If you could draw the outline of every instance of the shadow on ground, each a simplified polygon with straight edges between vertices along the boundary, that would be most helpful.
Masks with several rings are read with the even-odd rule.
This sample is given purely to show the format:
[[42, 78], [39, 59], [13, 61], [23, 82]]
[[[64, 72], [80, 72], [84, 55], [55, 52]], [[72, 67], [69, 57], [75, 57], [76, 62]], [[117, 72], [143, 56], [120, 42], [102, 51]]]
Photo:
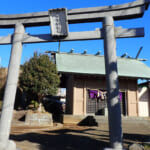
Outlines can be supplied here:
[[145, 142], [146, 142], [150, 141], [150, 134], [146, 135], [142, 134], [133, 134], [129, 133], [131, 134], [127, 133], [124, 133], [123, 136], [124, 140], [124, 144], [128, 144], [129, 145], [134, 143], [138, 143], [143, 144]]
[[[100, 135], [88, 133], [84, 133], [88, 130], [76, 131], [78, 130], [63, 129], [59, 129], [61, 130], [45, 131], [41, 133], [29, 133], [16, 135], [12, 134], [10, 138], [15, 141], [22, 141], [26, 140], [33, 143], [38, 143], [40, 146], [40, 150], [80, 150], [85, 150], [83, 149], [90, 150], [100, 150], [104, 148], [102, 147], [108, 147], [108, 142], [105, 142], [105, 140], [108, 140], [108, 136], [106, 135]], [[97, 139], [91, 137], [93, 136], [97, 136]]]
[[[33, 143], [36, 143], [41, 146], [39, 146], [39, 150], [85, 150], [101, 150], [105, 147], [109, 147], [109, 136], [108, 138], [109, 132], [105, 130], [100, 130], [97, 128], [89, 128], [80, 130], [76, 129], [72, 129], [64, 128], [65, 129], [60, 129], [47, 131], [43, 131], [39, 133], [37, 133], [31, 132], [17, 135], [13, 134], [11, 134], [10, 138], [15, 141], [19, 142], [26, 141]], [[142, 134], [124, 133], [124, 147], [127, 148], [129, 144], [138, 143], [142, 144], [144, 142], [148, 140], [150, 140], [150, 135], [148, 134], [146, 135]]]

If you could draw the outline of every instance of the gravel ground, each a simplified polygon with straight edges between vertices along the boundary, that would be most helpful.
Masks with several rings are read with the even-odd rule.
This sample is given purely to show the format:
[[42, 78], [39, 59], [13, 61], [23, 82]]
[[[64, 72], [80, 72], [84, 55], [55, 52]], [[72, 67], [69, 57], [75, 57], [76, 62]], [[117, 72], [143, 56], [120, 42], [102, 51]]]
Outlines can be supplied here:
[[[79, 126], [68, 124], [63, 125], [61, 124], [56, 124], [55, 123], [53, 127], [49, 127], [29, 126], [25, 125], [24, 122], [18, 120], [18, 118], [22, 116], [25, 113], [22, 111], [19, 113], [17, 112], [14, 118], [12, 125], [11, 133], [10, 138], [15, 141], [16, 144], [19, 149], [26, 150], [31, 150], [29, 149], [36, 150], [101, 150], [105, 147], [109, 147], [109, 135], [108, 126], [107, 122], [100, 123], [98, 127]], [[148, 140], [150, 143], [150, 121], [148, 118], [148, 121], [142, 120], [139, 121], [135, 120], [129, 121], [131, 120], [125, 121], [123, 123], [124, 145], [126, 149], [130, 144], [134, 143], [138, 143], [143, 144], [143, 142], [147, 142]]]

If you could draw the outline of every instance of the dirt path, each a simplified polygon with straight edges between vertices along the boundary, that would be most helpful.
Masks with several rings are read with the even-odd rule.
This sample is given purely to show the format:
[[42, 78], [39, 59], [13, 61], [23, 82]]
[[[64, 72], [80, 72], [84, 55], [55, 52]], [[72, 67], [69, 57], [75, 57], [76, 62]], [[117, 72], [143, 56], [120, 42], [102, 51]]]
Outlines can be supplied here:
[[[13, 124], [10, 138], [16, 142], [18, 148], [22, 149], [23, 150], [31, 150], [29, 149], [36, 150], [85, 150], [101, 150], [105, 147], [109, 147], [109, 139], [108, 124], [106, 123], [102, 123], [97, 127], [73, 126], [75, 125], [63, 125], [63, 126], [58, 124], [53, 127], [36, 127], [27, 126], [20, 122], [17, 123], [19, 124]], [[124, 145], [126, 149], [130, 143], [142, 143], [148, 140], [150, 141], [150, 127], [149, 123], [145, 123], [142, 121], [128, 121], [123, 123], [124, 141]]]

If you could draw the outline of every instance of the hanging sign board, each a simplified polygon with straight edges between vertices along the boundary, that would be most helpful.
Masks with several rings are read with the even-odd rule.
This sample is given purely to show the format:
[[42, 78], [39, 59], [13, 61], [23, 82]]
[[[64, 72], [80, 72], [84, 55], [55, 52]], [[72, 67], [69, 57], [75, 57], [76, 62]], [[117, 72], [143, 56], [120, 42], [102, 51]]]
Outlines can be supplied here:
[[52, 36], [57, 36], [55, 37], [60, 36], [67, 36], [68, 34], [68, 29], [67, 14], [67, 9], [65, 8], [60, 8], [58, 9], [53, 9], [49, 10], [50, 21], [51, 31]]

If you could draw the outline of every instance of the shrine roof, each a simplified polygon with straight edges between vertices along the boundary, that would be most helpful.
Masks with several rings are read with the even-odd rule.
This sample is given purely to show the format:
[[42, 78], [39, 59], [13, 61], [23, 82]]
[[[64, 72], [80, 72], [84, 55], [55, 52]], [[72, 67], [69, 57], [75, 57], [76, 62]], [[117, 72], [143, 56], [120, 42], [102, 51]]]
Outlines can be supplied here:
[[[105, 69], [104, 56], [98, 55], [100, 56], [92, 55], [81, 54], [63, 53], [56, 53], [56, 64], [58, 71], [58, 72], [63, 73], [77, 74], [96, 75], [105, 75]], [[145, 79], [150, 79], [150, 68], [141, 61], [137, 60], [138, 59], [124, 58], [118, 57], [117, 59], [118, 71], [118, 75], [121, 77], [129, 77]]]

